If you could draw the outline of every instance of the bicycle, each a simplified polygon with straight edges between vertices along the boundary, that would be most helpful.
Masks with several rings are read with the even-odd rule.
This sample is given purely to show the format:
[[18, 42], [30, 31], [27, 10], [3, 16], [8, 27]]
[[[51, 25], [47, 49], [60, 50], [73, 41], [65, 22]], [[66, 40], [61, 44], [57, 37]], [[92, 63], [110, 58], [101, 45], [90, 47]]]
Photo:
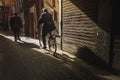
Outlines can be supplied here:
[[48, 45], [49, 51], [53, 52], [53, 55], [55, 55], [57, 51], [57, 43], [56, 38], [61, 36], [54, 34], [53, 34], [49, 36], [48, 39]]
[[[57, 32], [58, 34], [57, 30], [56, 32], [54, 31], [53, 30], [51, 34], [48, 34], [48, 50], [54, 54], [52, 55], [55, 55], [57, 51], [57, 46], [56, 37], [61, 37], [55, 33]], [[39, 32], [39, 34], [38, 34], [40, 49], [42, 47], [41, 38], [42, 40], [41, 34], [41, 30], [37, 32]]]

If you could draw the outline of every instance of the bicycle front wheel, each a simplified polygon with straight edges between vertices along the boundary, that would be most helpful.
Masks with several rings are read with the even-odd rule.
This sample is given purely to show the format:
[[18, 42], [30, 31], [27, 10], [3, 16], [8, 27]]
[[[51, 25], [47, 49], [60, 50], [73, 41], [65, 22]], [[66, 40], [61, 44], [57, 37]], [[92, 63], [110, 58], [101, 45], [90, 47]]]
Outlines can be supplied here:
[[57, 50], [57, 48], [56, 39], [54, 37], [53, 39], [49, 39], [48, 42], [49, 49], [52, 53], [53, 51], [53, 54], [55, 54]]

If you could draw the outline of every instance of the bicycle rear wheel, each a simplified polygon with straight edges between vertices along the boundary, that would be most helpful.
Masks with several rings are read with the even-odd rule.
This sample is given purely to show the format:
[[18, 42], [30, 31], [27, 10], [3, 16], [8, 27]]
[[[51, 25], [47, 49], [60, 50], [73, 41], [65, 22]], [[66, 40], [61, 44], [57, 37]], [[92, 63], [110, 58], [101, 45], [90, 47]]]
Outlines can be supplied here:
[[40, 37], [39, 39], [39, 45], [41, 49], [42, 47], [42, 45]]
[[39, 45], [41, 49], [42, 47], [42, 35], [41, 37], [42, 33], [42, 24], [41, 27], [38, 27], [38, 35]]
[[40, 48], [42, 48], [42, 39], [39, 31], [38, 35], [39, 45]]

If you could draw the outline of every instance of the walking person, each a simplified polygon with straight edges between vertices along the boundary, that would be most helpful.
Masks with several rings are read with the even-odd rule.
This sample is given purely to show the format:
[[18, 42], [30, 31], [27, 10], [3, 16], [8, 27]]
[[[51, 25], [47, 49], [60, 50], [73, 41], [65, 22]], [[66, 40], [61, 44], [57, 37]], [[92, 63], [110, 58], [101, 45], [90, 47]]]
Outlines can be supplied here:
[[51, 33], [54, 29], [55, 31], [55, 26], [52, 16], [45, 7], [43, 10], [43, 12], [40, 17], [38, 21], [38, 28], [39, 26], [39, 25], [43, 24], [42, 29], [42, 39], [43, 45], [43, 49], [44, 49], [48, 48], [46, 46], [46, 37], [48, 34], [52, 36]]
[[21, 27], [23, 27], [21, 18], [19, 17], [17, 13], [16, 12], [12, 18], [11, 16], [10, 25], [14, 34], [15, 43], [16, 42], [18, 41], [16, 40], [21, 40], [20, 37], [19, 33], [20, 35], [20, 31]]
[[12, 31], [13, 31], [14, 23], [14, 16], [13, 14], [10, 18], [10, 26]]

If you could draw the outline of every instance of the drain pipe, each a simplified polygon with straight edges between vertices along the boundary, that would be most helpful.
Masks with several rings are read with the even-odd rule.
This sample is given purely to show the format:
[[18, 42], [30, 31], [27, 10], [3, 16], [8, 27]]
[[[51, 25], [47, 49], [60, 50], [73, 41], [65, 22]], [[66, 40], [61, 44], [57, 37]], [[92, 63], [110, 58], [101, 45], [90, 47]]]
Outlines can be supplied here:
[[62, 51], [62, 0], [59, 0], [59, 30], [60, 42], [60, 48]]

